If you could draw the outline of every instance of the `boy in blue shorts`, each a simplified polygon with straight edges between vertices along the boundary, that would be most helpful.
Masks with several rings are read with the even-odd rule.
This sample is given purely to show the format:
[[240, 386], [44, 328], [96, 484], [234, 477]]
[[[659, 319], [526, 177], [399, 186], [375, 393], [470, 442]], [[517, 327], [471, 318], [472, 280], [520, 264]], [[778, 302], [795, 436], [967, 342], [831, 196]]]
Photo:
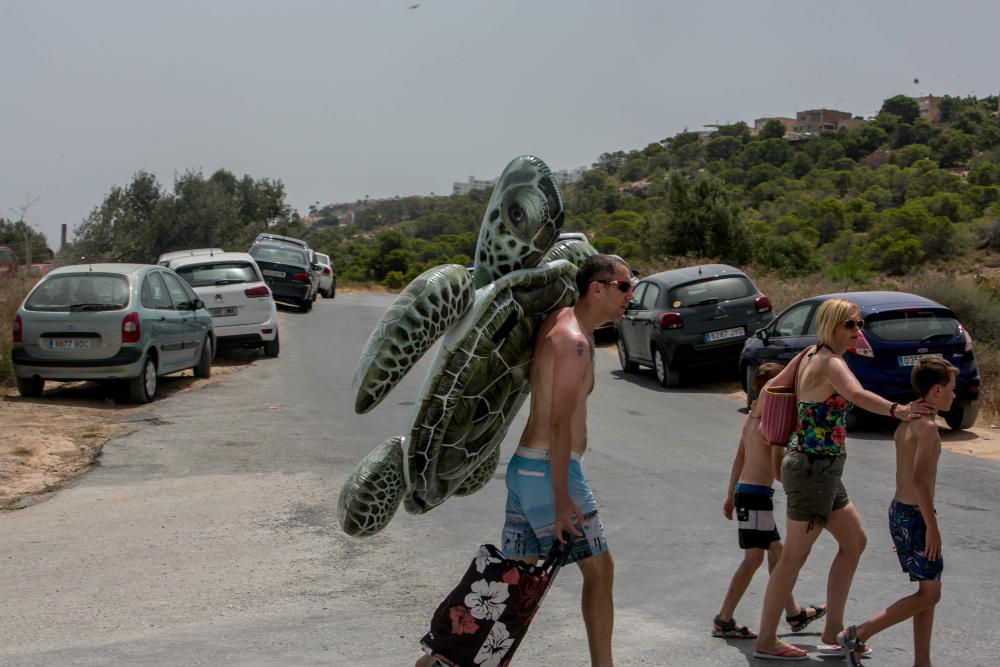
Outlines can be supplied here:
[[[934, 415], [926, 415], [917, 419], [901, 422], [894, 434], [897, 462], [895, 495], [889, 509], [889, 528], [902, 571], [908, 574], [911, 581], [919, 582], [917, 592], [899, 600], [858, 625], [848, 627], [838, 635], [838, 642], [852, 667], [860, 666], [863, 643], [876, 633], [912, 617], [915, 655], [914, 667], [931, 667], [930, 647], [935, 607], [941, 596], [941, 575], [943, 570], [942, 541], [933, 502], [941, 444]], [[954, 399], [957, 370], [952, 364], [938, 357], [923, 357], [912, 370], [911, 382], [919, 397], [938, 411], [948, 411]]]
[[[761, 404], [755, 400], [750, 408], [742, 430], [738, 448], [732, 466], [723, 511], [727, 519], [732, 520], [734, 508], [737, 516], [739, 541], [744, 557], [733, 576], [719, 613], [714, 618], [712, 635], [721, 638], [755, 639], [757, 635], [751, 629], [736, 622], [733, 615], [738, 604], [767, 554], [769, 571], [773, 569], [781, 555], [782, 546], [773, 513], [773, 482], [780, 477], [780, 467], [783, 448], [770, 446], [759, 433]], [[827, 611], [825, 605], [800, 606], [791, 594], [785, 605], [786, 621], [794, 632], [802, 631], [813, 621], [823, 617]], [[750, 390], [758, 397], [765, 384], [782, 370], [782, 366], [775, 363], [763, 363], [755, 372]]]

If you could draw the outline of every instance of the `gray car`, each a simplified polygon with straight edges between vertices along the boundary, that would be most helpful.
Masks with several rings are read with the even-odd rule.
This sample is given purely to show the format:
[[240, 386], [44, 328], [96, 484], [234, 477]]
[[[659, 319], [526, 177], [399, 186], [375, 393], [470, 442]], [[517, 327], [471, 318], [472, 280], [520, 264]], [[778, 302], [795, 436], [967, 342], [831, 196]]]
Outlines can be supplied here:
[[617, 322], [619, 360], [626, 373], [637, 372], [639, 365], [652, 366], [659, 382], [666, 387], [678, 386], [682, 372], [710, 366], [728, 367], [734, 370], [745, 340], [773, 319], [772, 306], [767, 296], [763, 295], [746, 274], [734, 267], [722, 264], [706, 264], [657, 273], [641, 280], [635, 287], [633, 300], [622, 319]]
[[47, 380], [127, 381], [132, 401], [143, 403], [153, 400], [160, 376], [190, 368], [200, 377], [210, 377], [215, 345], [212, 317], [190, 286], [173, 271], [159, 266], [134, 264], [93, 264], [62, 267], [49, 273], [29, 292], [15, 316], [11, 356], [20, 394], [27, 397], [40, 396]]

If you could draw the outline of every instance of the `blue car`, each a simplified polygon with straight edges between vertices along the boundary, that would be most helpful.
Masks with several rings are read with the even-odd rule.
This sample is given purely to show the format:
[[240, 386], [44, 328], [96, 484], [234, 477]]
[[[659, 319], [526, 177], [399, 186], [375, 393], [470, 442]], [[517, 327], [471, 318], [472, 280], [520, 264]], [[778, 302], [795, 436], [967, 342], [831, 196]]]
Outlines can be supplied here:
[[909, 379], [912, 367], [921, 356], [934, 355], [944, 358], [959, 369], [956, 385], [956, 397], [952, 409], [942, 415], [951, 429], [967, 429], [973, 425], [978, 415], [980, 380], [971, 337], [950, 309], [932, 300], [908, 293], [887, 291], [866, 291], [823, 295], [807, 298], [788, 307], [772, 322], [746, 341], [740, 357], [740, 378], [749, 403], [755, 398], [750, 395], [751, 379], [757, 367], [766, 361], [786, 364], [801, 350], [817, 342], [815, 312], [821, 303], [833, 298], [848, 299], [859, 306], [865, 326], [855, 348], [845, 353], [845, 361], [865, 388], [890, 400], [905, 403], [916, 398]]

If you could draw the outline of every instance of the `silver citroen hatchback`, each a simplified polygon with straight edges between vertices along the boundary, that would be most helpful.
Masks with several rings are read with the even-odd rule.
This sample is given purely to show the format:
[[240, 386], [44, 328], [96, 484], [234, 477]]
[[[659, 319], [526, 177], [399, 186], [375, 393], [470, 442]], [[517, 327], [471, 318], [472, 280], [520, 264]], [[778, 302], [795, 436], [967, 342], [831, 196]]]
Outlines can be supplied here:
[[28, 397], [40, 396], [47, 380], [127, 381], [131, 400], [141, 403], [149, 402], [155, 394], [159, 376], [191, 368], [198, 377], [209, 377], [215, 348], [212, 316], [192, 288], [172, 270], [153, 265], [109, 263], [61, 267], [44, 276], [29, 293], [15, 315], [11, 356], [20, 395]]

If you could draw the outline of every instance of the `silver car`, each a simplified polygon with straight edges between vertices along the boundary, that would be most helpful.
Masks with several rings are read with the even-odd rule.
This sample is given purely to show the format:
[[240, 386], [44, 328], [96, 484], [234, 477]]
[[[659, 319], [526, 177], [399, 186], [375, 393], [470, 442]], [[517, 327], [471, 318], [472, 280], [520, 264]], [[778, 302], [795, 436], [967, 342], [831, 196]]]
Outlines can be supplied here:
[[191, 287], [174, 272], [160, 266], [133, 264], [93, 264], [63, 267], [54, 270], [41, 279], [26, 297], [15, 316], [11, 356], [20, 395], [29, 397], [41, 395], [46, 380], [128, 381], [130, 399], [141, 404], [152, 400], [157, 388], [159, 376], [191, 368], [198, 377], [210, 377], [215, 346], [212, 317]]

